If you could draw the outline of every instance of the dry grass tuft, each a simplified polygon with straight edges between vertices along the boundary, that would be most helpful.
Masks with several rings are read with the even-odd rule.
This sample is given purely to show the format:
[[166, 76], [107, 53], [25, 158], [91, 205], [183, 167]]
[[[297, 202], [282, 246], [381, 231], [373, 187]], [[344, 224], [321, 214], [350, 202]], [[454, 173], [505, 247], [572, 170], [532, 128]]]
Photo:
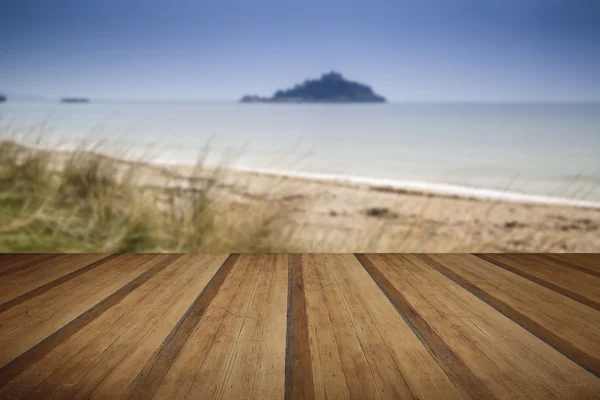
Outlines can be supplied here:
[[28, 148], [11, 141], [0, 141], [0, 184], [2, 191], [0, 198], [0, 252], [163, 252], [167, 251], [188, 252], [254, 252], [284, 252], [294, 250], [279, 231], [287, 209], [281, 204], [237, 204], [229, 200], [219, 187], [223, 170], [217, 169], [208, 171], [199, 163], [190, 177], [162, 175], [165, 185], [143, 186], [139, 178], [150, 166], [141, 162], [119, 162], [86, 148], [61, 153], [61, 158], [47, 151]]
[[[500, 252], [598, 251], [600, 224], [596, 210], [506, 204], [502, 202], [456, 199], [375, 189], [359, 191], [329, 186], [309, 187], [318, 184], [284, 177], [261, 181], [263, 185], [253, 185], [256, 174], [229, 176], [226, 168], [207, 168], [208, 147], [202, 152], [195, 167], [186, 176], [176, 169], [150, 164], [143, 160], [124, 161], [124, 151], [113, 158], [101, 143], [86, 142], [73, 151], [48, 151], [21, 145], [18, 140], [0, 140], [0, 252]], [[592, 192], [597, 186], [577, 188], [582, 193]], [[341, 196], [353, 197], [350, 203]]]

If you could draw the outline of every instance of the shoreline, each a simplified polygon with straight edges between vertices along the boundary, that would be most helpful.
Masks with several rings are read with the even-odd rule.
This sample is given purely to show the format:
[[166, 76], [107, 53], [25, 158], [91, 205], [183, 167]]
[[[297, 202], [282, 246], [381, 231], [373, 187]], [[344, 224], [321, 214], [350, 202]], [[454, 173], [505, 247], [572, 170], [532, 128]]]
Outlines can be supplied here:
[[[76, 150], [81, 160], [100, 158], [115, 180], [135, 178], [127, 183], [144, 190], [151, 189], [158, 199], [153, 212], [164, 206], [170, 195], [179, 196], [179, 205], [188, 194], [210, 189], [212, 198], [224, 212], [219, 218], [232, 224], [232, 229], [269, 215], [273, 210], [279, 213], [277, 237], [287, 239], [294, 247], [313, 252], [402, 252], [406, 251], [453, 252], [524, 252], [597, 252], [600, 247], [600, 208], [598, 203], [450, 185], [326, 174], [315, 174], [273, 169], [203, 166], [199, 169], [192, 163], [163, 162], [87, 146]], [[72, 152], [68, 150], [37, 146], [26, 146], [12, 140], [4, 151], [44, 153], [46, 168], [58, 171]]]
[[[563, 206], [584, 209], [600, 210], [600, 201], [583, 200], [517, 192], [492, 188], [472, 187], [434, 182], [406, 180], [325, 173], [316, 173], [248, 167], [224, 167], [223, 170], [236, 173], [260, 175], [268, 177], [288, 179], [294, 179], [339, 186], [347, 186], [376, 191], [418, 196], [453, 198], [463, 200], [488, 201], [514, 204], [548, 206]], [[89, 149], [84, 151], [113, 159], [115, 162], [128, 163], [138, 163], [159, 169], [167, 169], [182, 178], [195, 168], [195, 164], [180, 161], [156, 160], [147, 161], [136, 159], [136, 156], [128, 157], [124, 154], [117, 156], [113, 155], [108, 152]], [[76, 146], [69, 145], [47, 146], [33, 146], [20, 141], [9, 139], [0, 139], [0, 142], [6, 141], [34, 150], [41, 150], [50, 152], [65, 153], [79, 151]], [[219, 166], [205, 165], [206, 169], [215, 169]]]
[[565, 206], [583, 208], [600, 209], [600, 202], [521, 193], [495, 189], [470, 187], [457, 185], [420, 181], [403, 180], [322, 173], [308, 173], [289, 171], [281, 171], [257, 168], [232, 168], [231, 170], [249, 173], [254, 173], [272, 176], [302, 179], [326, 183], [365, 186], [369, 189], [382, 191], [397, 192], [402, 194], [427, 195], [451, 197], [467, 200], [483, 200], [492, 201], [497, 200], [509, 203], [557, 206]]

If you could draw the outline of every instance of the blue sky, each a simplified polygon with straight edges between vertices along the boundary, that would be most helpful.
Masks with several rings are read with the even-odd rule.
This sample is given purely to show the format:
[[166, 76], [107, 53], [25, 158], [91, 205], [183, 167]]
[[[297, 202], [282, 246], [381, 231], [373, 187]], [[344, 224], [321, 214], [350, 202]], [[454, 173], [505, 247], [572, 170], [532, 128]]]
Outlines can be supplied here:
[[600, 0], [347, 0], [343, 1], [229, 0], [208, 1], [102, 0], [0, 0], [0, 91], [51, 96], [83, 96], [100, 99], [191, 100], [236, 100], [243, 94], [267, 95], [332, 69], [342, 72], [348, 78], [366, 83], [393, 101], [600, 101]]

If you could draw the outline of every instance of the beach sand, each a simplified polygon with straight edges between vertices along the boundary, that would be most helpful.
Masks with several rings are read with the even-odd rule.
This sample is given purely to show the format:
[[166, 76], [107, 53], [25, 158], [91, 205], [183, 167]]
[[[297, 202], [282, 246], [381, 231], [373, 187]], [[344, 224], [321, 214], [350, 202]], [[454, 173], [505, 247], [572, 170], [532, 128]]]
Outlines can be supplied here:
[[508, 251], [523, 252], [600, 252], [600, 209], [560, 205], [529, 204], [502, 200], [484, 200], [448, 195], [383, 189], [364, 184], [344, 184], [291, 177], [284, 177], [248, 172], [229, 171], [224, 181], [236, 200], [255, 201], [252, 196], [265, 191], [270, 187], [277, 187], [280, 198], [294, 210], [290, 220], [291, 230], [298, 232], [298, 239], [308, 251], [323, 252], [395, 252], [404, 251], [419, 252]]
[[[147, 163], [135, 163], [105, 156], [93, 155], [105, 159], [119, 171], [136, 164], [136, 185], [158, 191], [175, 187], [190, 191], [195, 182], [215, 181], [213, 191], [221, 202], [227, 203], [231, 208], [258, 205], [284, 207], [286, 217], [281, 226], [281, 235], [294, 243], [294, 248], [304, 252], [563, 252], [600, 252], [600, 208], [555, 204], [541, 204], [485, 198], [477, 198], [407, 189], [383, 187], [365, 182], [343, 182], [242, 170], [197, 168], [187, 165], [159, 165]], [[57, 169], [69, 155], [67, 151], [49, 151]]]

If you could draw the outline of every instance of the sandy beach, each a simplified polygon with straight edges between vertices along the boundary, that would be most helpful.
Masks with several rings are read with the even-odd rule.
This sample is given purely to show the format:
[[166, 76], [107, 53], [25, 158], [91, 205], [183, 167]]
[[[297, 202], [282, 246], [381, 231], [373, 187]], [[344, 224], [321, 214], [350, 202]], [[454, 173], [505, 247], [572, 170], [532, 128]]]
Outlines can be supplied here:
[[[277, 235], [299, 251], [316, 252], [526, 252], [596, 252], [600, 250], [600, 209], [594, 203], [579, 205], [560, 204], [560, 199], [549, 199], [557, 204], [539, 204], [545, 199], [533, 198], [525, 202], [517, 195], [504, 194], [495, 198], [487, 192], [475, 191], [467, 195], [385, 186], [378, 182], [318, 179], [261, 171], [246, 171], [182, 165], [166, 165], [128, 161], [94, 153], [77, 153], [87, 159], [101, 159], [105, 168], [112, 170], [111, 174], [118, 180], [127, 174], [130, 184], [158, 193], [166, 190], [193, 191], [211, 181], [211, 197], [222, 209], [231, 210], [232, 220], [227, 222], [243, 229], [245, 219], [255, 218], [257, 213], [278, 208]], [[27, 149], [28, 152], [45, 153], [52, 161], [48, 164], [58, 171], [73, 154], [68, 151]], [[133, 179], [130, 171], [135, 171]]]
[[279, 176], [247, 171], [228, 171], [224, 176], [224, 190], [229, 192], [233, 201], [264, 201], [254, 198], [276, 187], [277, 199], [286, 203], [292, 211], [289, 228], [308, 251], [328, 252], [367, 251], [390, 252], [406, 251], [423, 252], [500, 251], [531, 252], [595, 252], [600, 251], [600, 208], [529, 203], [494, 199], [482, 199], [397, 189], [389, 189], [371, 185], [331, 182], [294, 177]]

